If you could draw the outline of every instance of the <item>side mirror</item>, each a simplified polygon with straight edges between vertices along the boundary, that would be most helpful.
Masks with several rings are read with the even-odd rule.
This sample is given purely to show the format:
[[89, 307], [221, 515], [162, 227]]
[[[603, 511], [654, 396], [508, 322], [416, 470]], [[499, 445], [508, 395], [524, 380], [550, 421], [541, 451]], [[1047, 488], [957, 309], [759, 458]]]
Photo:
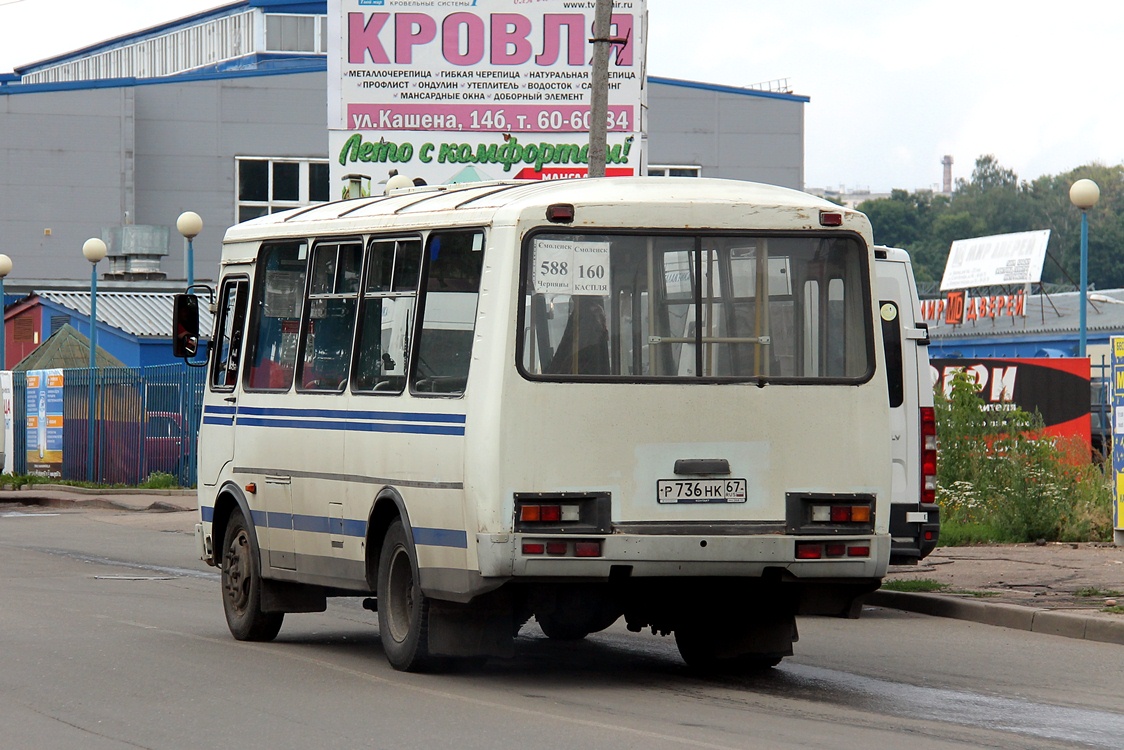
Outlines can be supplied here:
[[192, 294], [178, 294], [174, 296], [173, 311], [173, 350], [174, 356], [188, 359], [195, 356], [198, 350], [199, 338], [199, 322], [198, 297]]

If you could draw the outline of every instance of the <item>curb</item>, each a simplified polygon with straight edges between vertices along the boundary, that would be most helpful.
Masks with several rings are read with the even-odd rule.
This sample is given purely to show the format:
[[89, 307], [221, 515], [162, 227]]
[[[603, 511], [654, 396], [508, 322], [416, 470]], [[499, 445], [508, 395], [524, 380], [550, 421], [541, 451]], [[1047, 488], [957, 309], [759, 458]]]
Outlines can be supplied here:
[[158, 500], [144, 506], [107, 498], [93, 497], [89, 498], [50, 496], [35, 495], [29, 492], [26, 497], [8, 498], [22, 505], [33, 505], [43, 507], [77, 507], [138, 512], [189, 512], [197, 509], [194, 507]]
[[1124, 645], [1124, 618], [1118, 621], [1090, 617], [1080, 614], [1008, 604], [983, 602], [930, 594], [890, 591], [876, 591], [868, 596], [865, 603], [869, 605], [895, 609], [933, 616], [971, 621], [982, 624], [1099, 642]]
[[91, 488], [67, 485], [43, 484], [30, 485], [27, 489], [22, 488], [14, 491], [33, 493], [39, 491], [45, 491], [94, 496], [115, 495], [141, 495], [164, 496], [189, 496], [193, 497], [197, 494], [197, 490], [180, 488], [172, 489], [115, 488]]
[[72, 507], [137, 512], [158, 512], [163, 513], [196, 511], [195, 502], [184, 502], [175, 496], [194, 497], [195, 492], [159, 491], [137, 491], [127, 492], [81, 488], [83, 492], [72, 492], [69, 487], [64, 491], [59, 488], [43, 485], [33, 489], [0, 492], [0, 502], [9, 502], [21, 505], [58, 508]]

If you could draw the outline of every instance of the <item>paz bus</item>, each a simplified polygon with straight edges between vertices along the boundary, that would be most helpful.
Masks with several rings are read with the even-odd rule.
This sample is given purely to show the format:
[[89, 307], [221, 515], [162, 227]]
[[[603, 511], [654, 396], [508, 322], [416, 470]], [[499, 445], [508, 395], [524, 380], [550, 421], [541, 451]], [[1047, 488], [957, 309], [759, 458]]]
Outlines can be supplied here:
[[[231, 226], [224, 238], [200, 432], [197, 547], [202, 560], [220, 568], [225, 615], [235, 639], [272, 640], [288, 613], [324, 611], [328, 597], [359, 596], [376, 615], [385, 656], [397, 670], [437, 670], [454, 662], [512, 655], [518, 631], [533, 618], [548, 638], [580, 639], [623, 619], [629, 630], [671, 635], [686, 663], [703, 669], [769, 667], [792, 653], [798, 613], [856, 617], [864, 595], [878, 587], [890, 558], [890, 421], [870, 222], [862, 214], [789, 189], [735, 181], [692, 178], [613, 178], [426, 186], [291, 210]], [[177, 297], [174, 344], [182, 357], [198, 348], [197, 296]]]

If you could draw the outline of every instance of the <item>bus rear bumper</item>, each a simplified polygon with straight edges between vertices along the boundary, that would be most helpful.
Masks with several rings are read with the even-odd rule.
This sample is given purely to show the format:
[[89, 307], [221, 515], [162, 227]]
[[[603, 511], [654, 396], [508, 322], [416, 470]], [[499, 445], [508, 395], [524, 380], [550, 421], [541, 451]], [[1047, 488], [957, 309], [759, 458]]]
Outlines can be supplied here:
[[[478, 534], [477, 545], [480, 572], [483, 577], [514, 577], [596, 579], [622, 575], [641, 577], [735, 577], [756, 578], [779, 569], [799, 579], [880, 579], [886, 574], [892, 541], [888, 534], [821, 537], [785, 535], [759, 536], [716, 535], [614, 535], [577, 538], [571, 535], [513, 534]], [[576, 542], [599, 542], [599, 547], [583, 546], [583, 554], [599, 551], [598, 555], [576, 556]], [[818, 548], [820, 556], [811, 558]]]

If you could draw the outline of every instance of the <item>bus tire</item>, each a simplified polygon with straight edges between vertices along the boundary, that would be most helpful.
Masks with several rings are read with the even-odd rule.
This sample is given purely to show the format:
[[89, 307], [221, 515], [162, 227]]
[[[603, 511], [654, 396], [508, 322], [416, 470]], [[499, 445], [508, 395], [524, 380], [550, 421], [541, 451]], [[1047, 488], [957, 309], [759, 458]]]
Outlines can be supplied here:
[[700, 672], [716, 674], [744, 673], [770, 669], [778, 665], [782, 660], [783, 656], [772, 654], [744, 654], [731, 655], [725, 652], [723, 638], [714, 638], [715, 634], [693, 629], [676, 629], [675, 634], [675, 641], [680, 654], [687, 666]]
[[584, 627], [567, 622], [563, 619], [545, 615], [536, 615], [536, 620], [544, 635], [551, 640], [575, 641], [584, 639], [591, 631]]
[[284, 613], [265, 613], [261, 607], [261, 593], [260, 554], [241, 511], [236, 509], [230, 517], [224, 537], [221, 575], [224, 610], [230, 631], [237, 640], [256, 641], [269, 641], [274, 639], [282, 626]]
[[432, 671], [443, 666], [445, 662], [429, 654], [429, 620], [430, 600], [422, 593], [416, 573], [417, 569], [416, 555], [401, 519], [397, 519], [387, 528], [379, 559], [377, 589], [380, 638], [388, 661], [395, 669], [408, 672]]
[[698, 621], [676, 628], [674, 634], [677, 647], [683, 659], [691, 669], [714, 673], [739, 673], [756, 671], [776, 667], [784, 657], [792, 654], [792, 644], [796, 636], [794, 616], [776, 614], [756, 621], [738, 625], [717, 625]]

